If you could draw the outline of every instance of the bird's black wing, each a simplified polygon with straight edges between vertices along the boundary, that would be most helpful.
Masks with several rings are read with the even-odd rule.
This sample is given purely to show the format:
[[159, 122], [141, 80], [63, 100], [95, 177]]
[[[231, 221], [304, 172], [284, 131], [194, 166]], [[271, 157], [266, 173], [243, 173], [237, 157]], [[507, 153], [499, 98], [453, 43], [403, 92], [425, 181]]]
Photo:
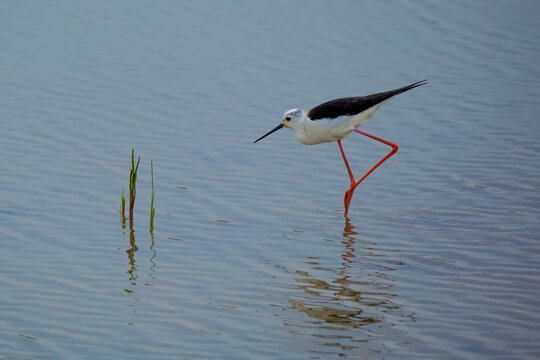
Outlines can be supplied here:
[[327, 118], [331, 119], [346, 115], [350, 116], [358, 114], [392, 97], [422, 85], [427, 84], [427, 80], [423, 80], [398, 89], [385, 92], [378, 93], [366, 96], [341, 98], [329, 101], [312, 108], [307, 115], [312, 120]]

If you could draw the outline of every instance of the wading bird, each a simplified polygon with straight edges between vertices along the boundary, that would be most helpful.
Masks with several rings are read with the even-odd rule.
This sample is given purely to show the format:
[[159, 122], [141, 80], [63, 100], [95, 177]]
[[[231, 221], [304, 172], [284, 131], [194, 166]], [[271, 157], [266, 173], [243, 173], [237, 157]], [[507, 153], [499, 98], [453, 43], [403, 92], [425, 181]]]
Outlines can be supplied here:
[[[315, 107], [308, 111], [296, 108], [285, 112], [280, 124], [266, 134], [254, 141], [255, 143], [276, 131], [284, 127], [290, 128], [299, 142], [308, 145], [312, 145], [327, 142], [337, 141], [349, 175], [351, 184], [344, 197], [345, 217], [348, 213], [349, 207], [355, 188], [370, 174], [385, 161], [397, 152], [398, 145], [358, 129], [368, 119], [384, 104], [397, 95], [422, 85], [427, 84], [427, 80], [423, 80], [397, 89], [365, 96], [341, 98], [328, 101]], [[381, 142], [391, 147], [391, 151], [358, 180], [355, 179], [350, 167], [342, 145], [341, 140], [353, 131]]]

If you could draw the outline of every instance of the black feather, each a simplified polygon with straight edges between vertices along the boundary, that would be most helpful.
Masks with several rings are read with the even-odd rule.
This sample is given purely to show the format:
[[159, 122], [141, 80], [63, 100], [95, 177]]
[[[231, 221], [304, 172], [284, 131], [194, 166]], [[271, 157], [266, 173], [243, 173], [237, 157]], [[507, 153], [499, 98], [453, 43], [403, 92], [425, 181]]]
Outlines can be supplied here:
[[397, 89], [365, 96], [341, 98], [329, 101], [312, 108], [307, 115], [312, 120], [327, 118], [331, 119], [346, 115], [350, 116], [358, 114], [392, 97], [422, 85], [427, 84], [427, 80], [423, 80], [407, 86]]

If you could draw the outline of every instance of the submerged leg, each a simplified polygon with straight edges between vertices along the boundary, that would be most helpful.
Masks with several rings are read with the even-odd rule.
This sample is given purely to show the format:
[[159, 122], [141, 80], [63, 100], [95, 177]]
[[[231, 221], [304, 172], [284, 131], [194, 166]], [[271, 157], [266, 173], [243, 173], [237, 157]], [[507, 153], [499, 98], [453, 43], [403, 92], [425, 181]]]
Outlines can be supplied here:
[[348, 210], [350, 202], [352, 198], [355, 188], [369, 175], [386, 160], [396, 153], [398, 149], [398, 145], [389, 141], [368, 133], [358, 129], [355, 129], [355, 131], [361, 134], [383, 143], [391, 147], [393, 149], [375, 165], [358, 180], [359, 181], [354, 182], [354, 178], [346, 160], [341, 143], [342, 142], [338, 142], [348, 170], [351, 178], [351, 187], [347, 191], [344, 198], [345, 212], [345, 217], [348, 213]]

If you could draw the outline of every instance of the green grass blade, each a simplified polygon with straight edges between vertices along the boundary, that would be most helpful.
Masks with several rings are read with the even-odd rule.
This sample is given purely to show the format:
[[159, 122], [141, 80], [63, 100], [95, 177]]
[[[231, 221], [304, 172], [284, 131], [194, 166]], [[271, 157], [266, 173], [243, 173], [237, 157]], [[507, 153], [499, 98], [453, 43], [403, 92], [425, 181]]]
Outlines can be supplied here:
[[153, 223], [155, 212], [154, 204], [155, 198], [155, 192], [153, 178], [153, 161], [151, 158], [151, 192], [152, 190], [151, 197], [150, 216], [150, 230], [152, 233], [153, 229]]

